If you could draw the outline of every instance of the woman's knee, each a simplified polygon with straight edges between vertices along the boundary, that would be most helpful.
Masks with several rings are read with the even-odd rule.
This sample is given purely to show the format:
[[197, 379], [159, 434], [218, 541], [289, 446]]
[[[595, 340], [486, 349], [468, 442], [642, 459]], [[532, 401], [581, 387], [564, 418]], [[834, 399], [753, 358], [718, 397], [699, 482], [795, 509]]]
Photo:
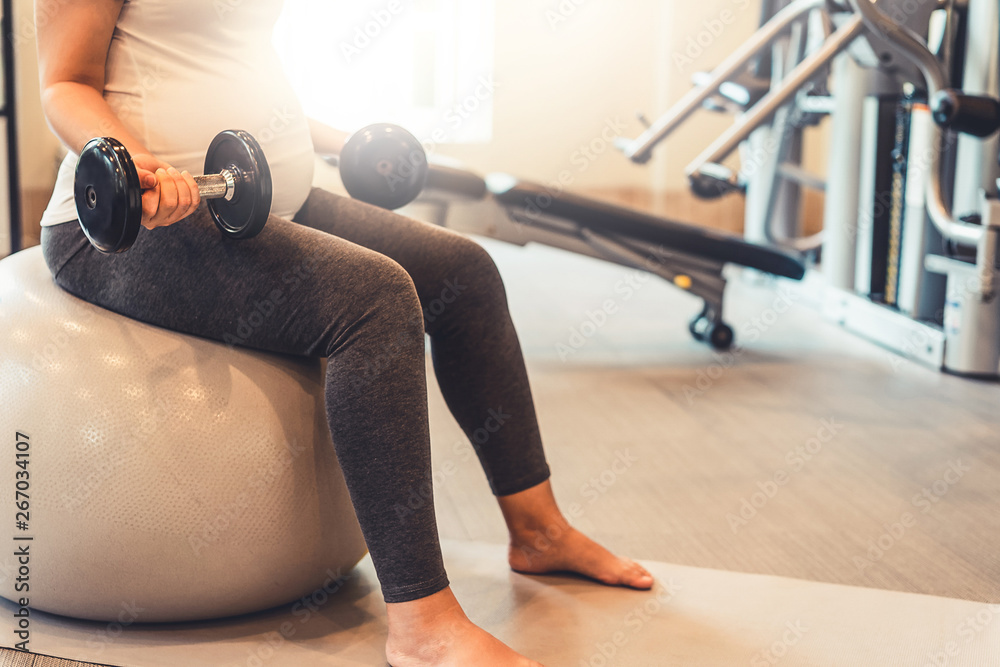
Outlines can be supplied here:
[[440, 317], [454, 304], [460, 307], [465, 304], [488, 305], [506, 305], [506, 295], [501, 275], [493, 259], [483, 247], [468, 238], [456, 236], [450, 240], [442, 257], [442, 273], [438, 282], [423, 289], [425, 315]]
[[357, 397], [367, 388], [391, 376], [396, 377], [411, 371], [421, 376], [424, 351], [424, 331], [423, 314], [414, 284], [406, 271], [393, 260], [379, 256], [371, 263], [366, 265], [352, 281], [351, 299], [356, 306], [348, 311], [346, 322], [339, 326], [329, 342], [330, 373], [339, 378], [337, 387], [342, 391], [351, 390], [343, 396]]
[[402, 332], [417, 334], [422, 334], [422, 306], [412, 279], [405, 269], [393, 260], [382, 255], [375, 254], [370, 264], [362, 274], [361, 279], [357, 284], [354, 298], [360, 302], [362, 318], [370, 320], [380, 326], [393, 328]]

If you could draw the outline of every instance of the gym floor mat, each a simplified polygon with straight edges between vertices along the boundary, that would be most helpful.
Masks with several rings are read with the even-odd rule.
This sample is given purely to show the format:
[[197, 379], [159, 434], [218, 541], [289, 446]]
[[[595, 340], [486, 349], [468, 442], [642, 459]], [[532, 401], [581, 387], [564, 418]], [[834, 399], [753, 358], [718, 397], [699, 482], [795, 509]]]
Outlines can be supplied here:
[[[653, 591], [635, 591], [602, 586], [569, 575], [523, 576], [506, 568], [506, 548], [501, 545], [448, 541], [443, 545], [454, 588], [471, 618], [512, 646], [551, 667], [684, 665], [690, 667], [733, 665], [829, 666], [843, 665], [984, 667], [995, 664], [1000, 651], [1000, 606], [954, 599], [649, 562], [644, 562], [658, 579]], [[199, 665], [227, 666], [384, 665], [385, 614], [370, 559], [366, 558], [323, 605], [325, 594], [262, 613], [212, 622], [148, 626], [82, 622], [40, 613], [32, 615], [30, 649], [45, 654], [112, 665], [148, 666]]]

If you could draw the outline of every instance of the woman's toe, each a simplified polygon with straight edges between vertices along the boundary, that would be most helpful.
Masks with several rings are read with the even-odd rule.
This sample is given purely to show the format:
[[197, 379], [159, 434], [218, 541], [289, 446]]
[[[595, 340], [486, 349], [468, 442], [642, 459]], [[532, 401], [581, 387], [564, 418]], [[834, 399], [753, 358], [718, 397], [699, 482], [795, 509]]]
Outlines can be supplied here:
[[637, 563], [633, 561], [626, 560], [627, 565], [622, 574], [621, 583], [634, 588], [647, 589], [651, 588], [654, 582], [654, 578], [647, 570]]

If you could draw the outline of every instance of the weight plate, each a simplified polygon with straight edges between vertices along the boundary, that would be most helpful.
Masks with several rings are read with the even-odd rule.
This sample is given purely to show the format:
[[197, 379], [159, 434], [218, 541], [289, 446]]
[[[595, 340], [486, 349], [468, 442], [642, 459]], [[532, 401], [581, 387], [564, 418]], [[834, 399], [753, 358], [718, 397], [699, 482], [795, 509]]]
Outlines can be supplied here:
[[74, 195], [79, 221], [86, 236], [99, 251], [106, 253], [117, 253], [125, 251], [133, 245], [138, 235], [142, 219], [141, 189], [138, 174], [129, 153], [121, 143], [112, 138], [95, 138], [86, 145], [81, 153], [75, 174]]
[[272, 184], [270, 171], [262, 149], [255, 139], [247, 132], [240, 130], [225, 130], [214, 138], [208, 150], [205, 163], [205, 174], [216, 174], [225, 169], [232, 171], [236, 179], [235, 195], [228, 201], [222, 198], [208, 200], [208, 206], [214, 221], [225, 236], [238, 239], [252, 238], [262, 231], [270, 214], [272, 198]]
[[426, 154], [420, 142], [409, 132], [403, 128], [392, 124], [378, 124], [366, 127], [352, 135], [345, 145], [340, 155], [339, 166], [342, 182], [350, 195], [359, 200], [390, 210], [398, 209], [415, 200], [426, 184], [428, 170]]

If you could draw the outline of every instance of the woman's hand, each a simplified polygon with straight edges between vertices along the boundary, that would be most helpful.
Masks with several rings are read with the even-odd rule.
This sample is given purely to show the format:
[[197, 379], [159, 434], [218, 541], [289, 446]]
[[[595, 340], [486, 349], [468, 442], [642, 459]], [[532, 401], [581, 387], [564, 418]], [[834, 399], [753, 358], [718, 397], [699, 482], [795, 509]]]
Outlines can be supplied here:
[[171, 225], [191, 215], [200, 204], [201, 200], [197, 185], [189, 171], [179, 172], [171, 166], [148, 154], [132, 155], [143, 191], [142, 200], [143, 217], [142, 223], [145, 228], [152, 229]]

